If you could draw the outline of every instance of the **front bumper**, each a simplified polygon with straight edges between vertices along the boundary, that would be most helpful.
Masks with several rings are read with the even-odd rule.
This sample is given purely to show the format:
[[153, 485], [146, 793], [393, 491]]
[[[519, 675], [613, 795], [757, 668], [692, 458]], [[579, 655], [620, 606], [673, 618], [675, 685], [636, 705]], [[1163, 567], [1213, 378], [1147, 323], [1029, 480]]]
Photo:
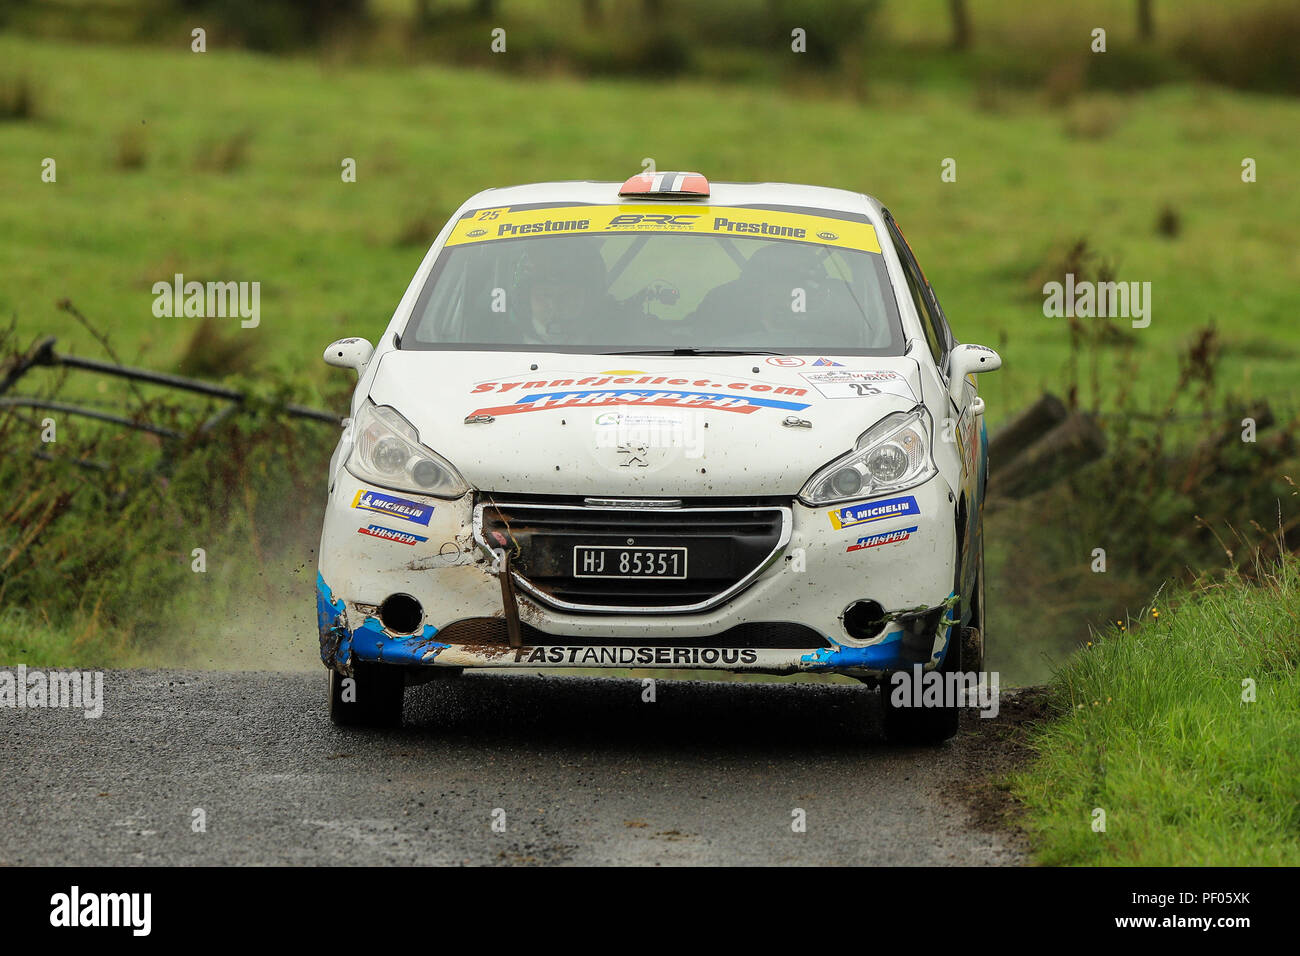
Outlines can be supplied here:
[[[955, 528], [951, 490], [939, 476], [905, 493], [843, 507], [809, 508], [796, 501], [782, 503], [789, 511], [788, 536], [745, 586], [716, 606], [693, 613], [576, 612], [559, 607], [524, 587], [514, 588], [523, 640], [518, 648], [508, 644], [498, 561], [476, 541], [473, 493], [452, 502], [363, 486], [344, 470], [330, 496], [323, 530], [317, 584], [322, 661], [346, 674], [355, 660], [435, 667], [646, 667], [771, 672], [828, 671], [875, 679], [920, 663], [930, 668], [942, 661], [954, 628]], [[394, 593], [412, 596], [422, 605], [423, 621], [414, 633], [395, 633], [380, 621], [379, 606]], [[875, 600], [887, 613], [877, 632], [854, 639], [845, 628], [844, 612], [852, 603]]]

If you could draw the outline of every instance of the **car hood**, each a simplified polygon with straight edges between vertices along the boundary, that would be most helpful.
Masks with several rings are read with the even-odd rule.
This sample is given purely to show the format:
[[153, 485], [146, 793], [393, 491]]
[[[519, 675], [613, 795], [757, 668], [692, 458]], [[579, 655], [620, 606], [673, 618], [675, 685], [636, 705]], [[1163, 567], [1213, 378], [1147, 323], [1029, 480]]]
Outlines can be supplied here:
[[918, 363], [908, 357], [816, 356], [618, 356], [579, 354], [393, 350], [382, 355], [368, 394], [376, 404], [392, 406], [418, 430], [421, 442], [450, 460], [473, 487], [493, 493], [611, 496], [794, 496], [816, 469], [851, 449], [861, 433], [889, 413], [912, 408], [922, 399]]

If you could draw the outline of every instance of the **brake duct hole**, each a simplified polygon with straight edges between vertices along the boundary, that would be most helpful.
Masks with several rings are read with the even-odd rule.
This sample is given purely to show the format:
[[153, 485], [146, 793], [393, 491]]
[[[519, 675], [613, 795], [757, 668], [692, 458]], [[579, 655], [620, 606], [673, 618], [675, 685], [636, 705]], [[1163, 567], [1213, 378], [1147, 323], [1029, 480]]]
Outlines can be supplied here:
[[865, 640], [875, 637], [884, 626], [886, 613], [882, 605], [873, 600], [856, 601], [847, 607], [843, 613], [842, 620], [845, 631], [851, 637], [858, 640]]
[[384, 627], [394, 633], [412, 633], [420, 627], [423, 619], [423, 609], [419, 602], [410, 595], [399, 593], [388, 596], [379, 607], [379, 618]]

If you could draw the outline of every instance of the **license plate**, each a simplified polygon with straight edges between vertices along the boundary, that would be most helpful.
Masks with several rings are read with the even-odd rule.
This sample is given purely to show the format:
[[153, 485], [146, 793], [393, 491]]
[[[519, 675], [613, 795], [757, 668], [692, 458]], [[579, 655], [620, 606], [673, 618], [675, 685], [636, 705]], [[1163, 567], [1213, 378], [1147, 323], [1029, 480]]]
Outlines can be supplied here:
[[632, 578], [685, 579], [687, 567], [687, 547], [675, 547], [574, 546], [573, 573], [574, 578]]

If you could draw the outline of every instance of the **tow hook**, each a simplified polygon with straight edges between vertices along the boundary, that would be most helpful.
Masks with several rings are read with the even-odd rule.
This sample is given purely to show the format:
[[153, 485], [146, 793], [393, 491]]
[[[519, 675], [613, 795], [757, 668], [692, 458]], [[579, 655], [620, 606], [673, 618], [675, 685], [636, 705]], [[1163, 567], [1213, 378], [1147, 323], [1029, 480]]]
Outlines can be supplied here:
[[522, 648], [522, 639], [518, 605], [513, 585], [511, 570], [511, 552], [502, 548], [498, 574], [501, 587], [503, 607], [510, 647], [517, 649]]

